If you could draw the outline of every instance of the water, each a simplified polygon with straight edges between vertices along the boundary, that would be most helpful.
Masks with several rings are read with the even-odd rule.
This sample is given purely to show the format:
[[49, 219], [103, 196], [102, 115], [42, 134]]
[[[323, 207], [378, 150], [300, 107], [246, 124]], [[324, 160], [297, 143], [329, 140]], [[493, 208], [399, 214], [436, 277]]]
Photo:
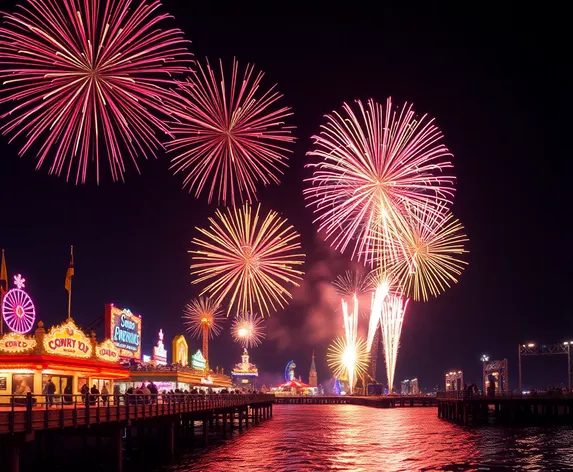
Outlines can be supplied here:
[[504, 429], [500, 427], [488, 427], [476, 429], [459, 427], [437, 418], [436, 408], [411, 408], [379, 409], [350, 405], [275, 405], [273, 418], [209, 449], [183, 456], [177, 465], [162, 469], [166, 471], [291, 471], [295, 472], [314, 471], [412, 471], [543, 470], [558, 471], [573, 470], [573, 427]]

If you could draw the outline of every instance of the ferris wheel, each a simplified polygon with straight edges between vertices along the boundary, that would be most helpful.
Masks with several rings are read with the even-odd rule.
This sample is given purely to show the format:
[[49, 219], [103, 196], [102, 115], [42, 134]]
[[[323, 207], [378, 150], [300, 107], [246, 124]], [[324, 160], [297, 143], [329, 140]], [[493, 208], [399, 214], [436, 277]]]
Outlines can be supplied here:
[[290, 375], [294, 376], [294, 370], [296, 367], [294, 360], [290, 360], [287, 364], [285, 368], [284, 377], [285, 377], [285, 381], [288, 382], [293, 379]]
[[10, 330], [19, 333], [27, 333], [32, 329], [35, 319], [36, 314], [34, 304], [30, 296], [23, 290], [25, 280], [19, 275], [14, 278], [17, 287], [8, 291], [3, 298], [2, 303], [2, 313], [4, 321]]

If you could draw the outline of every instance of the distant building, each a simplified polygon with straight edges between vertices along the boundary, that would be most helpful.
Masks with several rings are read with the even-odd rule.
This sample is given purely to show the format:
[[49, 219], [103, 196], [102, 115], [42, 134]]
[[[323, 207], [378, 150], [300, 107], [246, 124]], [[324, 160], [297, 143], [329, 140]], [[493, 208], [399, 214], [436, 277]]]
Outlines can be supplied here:
[[247, 350], [245, 347], [242, 357], [242, 362], [235, 365], [231, 374], [234, 385], [238, 388], [252, 389], [256, 388], [256, 380], [258, 376], [258, 371], [257, 367], [249, 362], [249, 355]]
[[413, 379], [411, 379], [410, 384], [410, 395], [419, 395], [420, 393], [419, 385], [417, 377]]
[[484, 392], [490, 394], [494, 392], [496, 394], [505, 393], [509, 393], [508, 372], [508, 362], [507, 358], [502, 360], [497, 360], [484, 362], [483, 367], [483, 374], [484, 378], [483, 382], [484, 388]]
[[311, 364], [309, 374], [309, 386], [312, 387], [316, 387], [318, 386], [317, 379], [317, 373], [315, 364], [314, 351], [313, 351]]
[[420, 393], [419, 388], [418, 380], [419, 379], [416, 378], [412, 379], [407, 379], [402, 381], [401, 384], [401, 395], [417, 395]]
[[464, 387], [463, 373], [460, 369], [460, 371], [453, 371], [446, 373], [445, 380], [446, 391], [462, 391]]

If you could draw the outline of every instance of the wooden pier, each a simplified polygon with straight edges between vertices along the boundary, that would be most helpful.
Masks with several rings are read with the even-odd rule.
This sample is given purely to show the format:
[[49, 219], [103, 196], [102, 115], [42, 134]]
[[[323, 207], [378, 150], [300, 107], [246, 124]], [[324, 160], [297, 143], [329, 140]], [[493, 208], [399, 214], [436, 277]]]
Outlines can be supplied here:
[[311, 396], [288, 396], [276, 395], [276, 404], [346, 404], [359, 405], [380, 408], [411, 407], [427, 407], [436, 405], [436, 398], [429, 396], [353, 396], [327, 396], [323, 395]]
[[[274, 395], [263, 394], [249, 395], [200, 395], [178, 394], [144, 398], [138, 394], [118, 397], [109, 396], [110, 402], [105, 403], [100, 395], [91, 395], [89, 400], [84, 403], [85, 397], [78, 395], [68, 396], [68, 402], [61, 402], [50, 407], [45, 395], [28, 395], [24, 397], [9, 396], [11, 401], [0, 403], [0, 444], [2, 471], [16, 472], [20, 471], [20, 452], [23, 445], [33, 441], [42, 440], [49, 434], [82, 436], [87, 443], [88, 436], [97, 436], [99, 446], [102, 438], [110, 440], [115, 453], [114, 470], [121, 471], [123, 467], [123, 448], [129, 449], [132, 439], [145, 437], [145, 430], [154, 429], [163, 440], [161, 445], [170, 457], [175, 454], [176, 444], [188, 443], [192, 445], [199, 440], [201, 445], [207, 445], [210, 430], [217, 429], [223, 438], [234, 429], [241, 430], [268, 418], [272, 418], [272, 406], [275, 400]], [[196, 422], [202, 426], [200, 438], [196, 438]], [[158, 453], [156, 447], [150, 454]], [[134, 431], [138, 433], [132, 437]]]
[[475, 395], [459, 391], [461, 392], [443, 392], [437, 394], [438, 417], [465, 426], [469, 425], [478, 426], [493, 423], [509, 425], [559, 424], [573, 424], [573, 396], [560, 394], [544, 395], [526, 395], [504, 394], [492, 396], [484, 395]]

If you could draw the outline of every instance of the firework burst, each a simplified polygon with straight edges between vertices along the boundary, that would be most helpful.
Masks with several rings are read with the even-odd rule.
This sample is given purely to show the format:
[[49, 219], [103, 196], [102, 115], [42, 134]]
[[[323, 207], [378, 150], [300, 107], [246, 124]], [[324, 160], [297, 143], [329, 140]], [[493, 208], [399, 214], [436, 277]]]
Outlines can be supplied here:
[[265, 216], [260, 216], [260, 205], [253, 211], [248, 203], [241, 208], [237, 209], [217, 210], [214, 218], [209, 219], [210, 225], [208, 229], [197, 228], [201, 235], [192, 240], [198, 249], [190, 251], [192, 255], [191, 275], [196, 277], [192, 282], [196, 284], [207, 283], [202, 292], [221, 302], [225, 300], [228, 306], [227, 315], [234, 307], [238, 313], [252, 313], [256, 310], [264, 316], [285, 306], [292, 296], [287, 288], [290, 285], [297, 286], [304, 273], [296, 268], [304, 263], [304, 256], [301, 252], [300, 235], [278, 213], [271, 211]]
[[365, 373], [368, 366], [368, 354], [365, 341], [359, 337], [354, 344], [349, 343], [343, 336], [335, 339], [328, 349], [327, 354], [327, 361], [329, 366], [332, 370], [335, 377], [348, 380], [351, 392], [352, 393], [357, 379]]
[[245, 314], [238, 317], [233, 320], [232, 329], [232, 333], [234, 340], [242, 345], [243, 347], [248, 349], [260, 345], [265, 337], [263, 318], [250, 314]]
[[464, 234], [462, 224], [450, 213], [444, 212], [444, 217], [439, 213], [420, 211], [413, 209], [408, 220], [408, 229], [401, 234], [403, 252], [393, 263], [390, 270], [398, 288], [407, 296], [411, 296], [416, 300], [427, 301], [430, 295], [437, 296], [455, 283], [467, 264], [461, 257], [467, 251], [464, 247], [469, 238]]
[[221, 325], [225, 318], [220, 305], [211, 299], [206, 297], [200, 297], [187, 304], [184, 313], [184, 323], [191, 336], [199, 338], [203, 336], [205, 330], [207, 331], [208, 337], [212, 338], [219, 335], [223, 329]]
[[236, 200], [251, 202], [256, 199], [256, 184], [261, 181], [265, 186], [273, 183], [278, 184], [290, 150], [286, 147], [296, 139], [291, 134], [293, 127], [285, 125], [284, 120], [292, 114], [290, 108], [276, 106], [282, 95], [273, 88], [265, 91], [261, 89], [262, 72], [255, 73], [254, 66], [248, 64], [243, 74], [239, 73], [239, 64], [234, 60], [229, 83], [225, 78], [221, 60], [219, 77], [208, 63], [204, 69], [199, 63], [198, 69], [187, 82], [181, 83], [175, 97], [172, 114], [179, 119], [170, 126], [175, 139], [166, 146], [177, 155], [171, 160], [174, 171], [185, 175], [184, 186], [197, 197], [205, 190], [210, 203], [216, 193], [218, 202], [235, 204]]
[[332, 283], [336, 291], [339, 296], [344, 298], [359, 297], [372, 291], [371, 277], [363, 271], [356, 271], [348, 270], [343, 274], [338, 276], [336, 280]]
[[392, 109], [392, 101], [388, 99], [385, 107], [370, 99], [365, 107], [362, 102], [357, 101], [357, 110], [345, 103], [342, 112], [328, 115], [320, 134], [314, 137], [315, 148], [308, 154], [321, 160], [307, 165], [315, 171], [310, 179], [311, 187], [304, 191], [309, 205], [314, 207], [319, 228], [334, 248], [343, 252], [352, 247], [352, 259], [363, 260], [373, 265], [383, 265], [385, 260], [394, 258], [396, 251], [387, 252], [395, 245], [385, 245], [389, 241], [395, 241], [396, 235], [404, 226], [403, 207], [407, 205], [436, 213], [440, 202], [448, 203], [454, 192], [454, 177], [448, 173], [452, 165], [448, 159], [451, 155], [443, 144], [438, 143], [442, 137], [440, 130], [425, 116], [417, 120], [411, 105], [406, 104], [397, 111]]
[[[158, 13], [160, 1], [102, 0], [31, 0], [14, 14], [4, 14], [4, 22], [0, 29], [0, 78], [3, 82], [1, 104], [14, 103], [14, 107], [1, 117], [9, 120], [1, 127], [2, 133], [25, 139], [19, 155], [37, 149], [37, 169], [50, 160], [49, 173], [59, 175], [64, 174], [77, 183], [86, 181], [90, 161], [95, 162], [97, 181], [100, 173], [100, 154], [107, 156], [113, 180], [123, 179], [126, 166], [123, 155], [127, 155], [137, 169], [137, 158], [155, 154], [161, 143], [155, 132], [167, 133], [167, 128], [155, 114], [164, 112], [164, 100], [169, 97], [165, 87], [173, 83], [173, 76], [187, 71], [191, 56], [179, 29], [159, 29], [160, 23], [171, 16]], [[105, 142], [105, 153], [100, 147]]]
[[208, 351], [208, 340], [220, 334], [222, 330], [222, 324], [225, 319], [219, 304], [211, 299], [205, 297], [201, 297], [193, 300], [185, 307], [183, 319], [184, 319], [184, 324], [191, 335], [198, 338], [202, 338], [203, 348], [203, 355], [208, 365], [209, 354]]

